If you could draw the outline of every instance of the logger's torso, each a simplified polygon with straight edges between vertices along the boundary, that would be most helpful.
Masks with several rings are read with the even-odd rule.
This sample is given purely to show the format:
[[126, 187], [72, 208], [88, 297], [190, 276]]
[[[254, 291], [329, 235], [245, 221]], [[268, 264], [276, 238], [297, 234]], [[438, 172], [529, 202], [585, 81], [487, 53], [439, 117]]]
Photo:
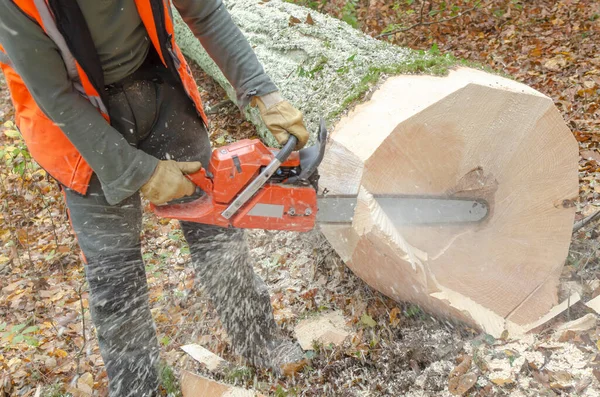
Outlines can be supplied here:
[[77, 0], [91, 34], [97, 52], [101, 62], [106, 84], [110, 84], [122, 79], [136, 70], [143, 62], [151, 44], [146, 30], [139, 15], [134, 0]]

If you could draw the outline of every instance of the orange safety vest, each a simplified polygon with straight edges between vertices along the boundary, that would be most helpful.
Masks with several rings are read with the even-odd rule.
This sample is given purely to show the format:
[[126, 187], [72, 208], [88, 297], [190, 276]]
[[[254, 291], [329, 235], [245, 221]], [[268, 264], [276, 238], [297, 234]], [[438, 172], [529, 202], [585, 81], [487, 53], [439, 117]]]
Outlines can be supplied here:
[[[82, 194], [86, 193], [93, 171], [60, 128], [42, 112], [21, 78], [11, 64], [10, 59], [0, 44], [0, 68], [4, 72], [15, 110], [15, 120], [32, 156], [47, 172], [64, 185]], [[108, 122], [110, 121], [106, 106], [103, 100], [104, 88], [97, 83], [103, 80], [103, 76], [97, 76], [100, 65], [90, 65], [90, 59], [97, 59], [97, 53], [90, 56], [73, 56], [96, 47], [89, 44], [73, 48], [77, 41], [60, 33], [61, 21], [57, 14], [52, 12], [51, 0], [13, 0], [14, 4], [40, 25], [45, 32], [56, 44], [65, 63], [66, 69], [74, 87], [93, 104]], [[202, 120], [207, 123], [198, 89], [190, 69], [175, 40], [170, 0], [135, 0], [138, 12], [150, 38], [163, 64], [178, 77], [188, 96], [193, 102]], [[72, 30], [74, 35], [78, 33]]]

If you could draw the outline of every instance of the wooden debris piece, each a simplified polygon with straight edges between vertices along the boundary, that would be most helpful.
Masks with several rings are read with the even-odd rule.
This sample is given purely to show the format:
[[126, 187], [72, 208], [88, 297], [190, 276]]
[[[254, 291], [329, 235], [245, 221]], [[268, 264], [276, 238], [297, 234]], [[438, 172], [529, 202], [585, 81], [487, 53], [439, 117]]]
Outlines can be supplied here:
[[327, 345], [332, 344], [336, 345], [341, 345], [349, 334], [345, 326], [345, 321], [342, 312], [336, 311], [317, 316], [317, 317], [304, 320], [299, 323], [295, 328], [295, 334], [301, 347], [305, 350], [313, 350], [313, 341]]
[[189, 355], [195, 360], [202, 364], [210, 371], [215, 372], [224, 367], [227, 366], [228, 362], [219, 356], [213, 353], [207, 349], [199, 345], [195, 344], [190, 344], [182, 346], [181, 345], [181, 349]]
[[600, 314], [600, 295], [585, 303], [585, 305], [592, 309], [597, 313]]
[[205, 377], [184, 370], [182, 372], [181, 385], [181, 389], [183, 397], [264, 397], [263, 395], [254, 391], [240, 388], [221, 383]]
[[597, 315], [590, 313], [575, 320], [566, 323], [560, 326], [556, 331], [554, 335], [555, 339], [559, 339], [565, 332], [580, 332], [587, 331], [595, 327], [597, 322]]
[[534, 332], [550, 321], [581, 300], [580, 294], [576, 293], [565, 300], [559, 304], [555, 306], [544, 316], [535, 322], [526, 326], [526, 330], [529, 332]]

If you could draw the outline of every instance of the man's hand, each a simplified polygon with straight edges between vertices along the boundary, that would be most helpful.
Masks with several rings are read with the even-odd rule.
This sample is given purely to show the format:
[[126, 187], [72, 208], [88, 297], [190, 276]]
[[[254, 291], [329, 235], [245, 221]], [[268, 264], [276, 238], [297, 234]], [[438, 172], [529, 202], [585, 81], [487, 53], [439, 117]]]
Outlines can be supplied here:
[[195, 192], [195, 187], [193, 183], [183, 175], [194, 173], [202, 168], [201, 162], [178, 162], [171, 160], [164, 160], [159, 162], [153, 174], [146, 184], [141, 187], [140, 192], [151, 202], [156, 205], [164, 204], [172, 200], [191, 195]]
[[274, 92], [261, 97], [254, 97], [251, 104], [258, 107], [262, 119], [267, 127], [281, 146], [288, 141], [290, 134], [296, 136], [298, 140], [295, 150], [298, 150], [305, 146], [309, 138], [309, 134], [304, 125], [301, 112], [293, 107], [289, 102], [285, 101], [279, 92]]

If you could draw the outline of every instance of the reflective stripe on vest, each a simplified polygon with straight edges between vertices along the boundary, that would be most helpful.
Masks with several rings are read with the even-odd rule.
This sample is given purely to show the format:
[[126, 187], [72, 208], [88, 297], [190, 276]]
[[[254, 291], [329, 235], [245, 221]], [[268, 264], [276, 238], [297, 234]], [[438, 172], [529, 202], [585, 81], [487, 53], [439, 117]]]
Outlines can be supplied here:
[[4, 51], [0, 50], [0, 63], [2, 63], [4, 64], [12, 67], [12, 63], [8, 56]]
[[89, 79], [85, 73], [79, 66], [76, 60], [72, 54], [67, 44], [65, 39], [57, 27], [56, 22], [48, 5], [45, 0], [32, 0], [39, 18], [35, 18], [42, 24], [42, 27], [51, 40], [56, 44], [58, 48], [66, 68], [68, 76], [76, 90], [88, 99], [101, 113], [106, 120], [109, 120], [107, 108], [100, 98], [99, 94], [93, 86], [89, 83]]
[[[76, 65], [76, 61], [68, 47], [64, 38], [60, 32], [45, 0], [33, 0], [40, 17], [43, 24], [43, 28], [47, 34], [57, 46], [65, 65], [69, 77], [72, 82], [79, 82], [80, 80]], [[86, 94], [85, 92], [78, 89], [82, 94]], [[79, 88], [83, 89], [81, 85], [79, 83]]]

